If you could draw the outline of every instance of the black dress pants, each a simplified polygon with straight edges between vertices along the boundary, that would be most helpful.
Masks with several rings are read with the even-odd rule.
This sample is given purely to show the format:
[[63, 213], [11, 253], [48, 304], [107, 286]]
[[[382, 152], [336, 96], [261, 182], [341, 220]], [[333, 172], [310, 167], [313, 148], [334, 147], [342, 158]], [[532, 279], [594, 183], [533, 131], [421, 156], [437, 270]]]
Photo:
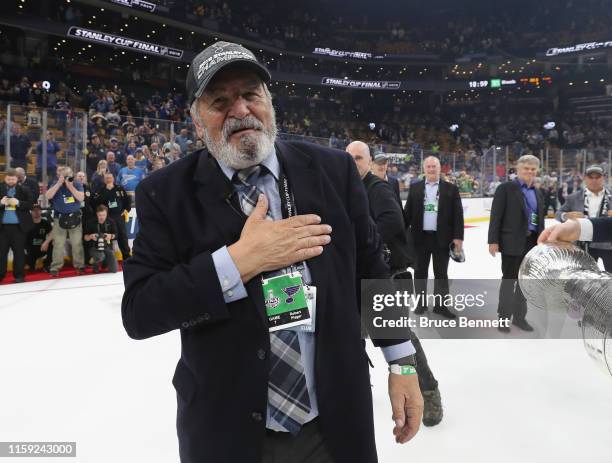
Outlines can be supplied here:
[[115, 223], [117, 231], [117, 238], [116, 236], [117, 243], [122, 254], [122, 260], [124, 261], [128, 259], [131, 255], [131, 251], [129, 245], [127, 234], [126, 223], [122, 216], [117, 217], [111, 217]]
[[537, 234], [533, 233], [526, 237], [525, 251], [520, 256], [513, 256], [502, 253], [502, 280], [499, 292], [498, 311], [499, 318], [513, 318], [514, 321], [524, 321], [527, 311], [527, 306], [525, 298], [518, 283], [518, 275], [520, 266], [525, 256], [537, 243]]
[[10, 248], [13, 252], [13, 272], [14, 278], [24, 278], [25, 258], [26, 233], [23, 232], [18, 224], [5, 224], [0, 226], [0, 281], [6, 276], [8, 260], [8, 253]]
[[[418, 294], [426, 294], [426, 289], [429, 265], [433, 257], [434, 280], [434, 290], [436, 306], [443, 306], [444, 299], [449, 293], [448, 273], [449, 255], [449, 251], [448, 247], [441, 248], [437, 241], [436, 232], [424, 232], [424, 241], [421, 246], [417, 246], [416, 252], [417, 262], [415, 270], [415, 289]], [[442, 304], [437, 303], [441, 300]]]
[[604, 268], [606, 271], [612, 273], [612, 250], [595, 249], [590, 247], [589, 248], [588, 252], [597, 262], [600, 257], [603, 262]]
[[328, 451], [319, 428], [318, 420], [317, 418], [305, 424], [295, 437], [290, 433], [267, 430], [264, 442], [263, 456], [262, 463], [333, 463], [333, 460]]

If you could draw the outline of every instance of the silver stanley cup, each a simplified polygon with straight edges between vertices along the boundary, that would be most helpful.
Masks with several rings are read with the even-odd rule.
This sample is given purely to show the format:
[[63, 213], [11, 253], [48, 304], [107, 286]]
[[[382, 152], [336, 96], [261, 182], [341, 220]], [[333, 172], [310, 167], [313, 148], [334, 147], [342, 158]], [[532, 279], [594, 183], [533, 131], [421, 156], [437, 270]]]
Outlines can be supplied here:
[[548, 243], [534, 247], [525, 257], [519, 271], [519, 283], [525, 297], [532, 307], [547, 310], [567, 313], [570, 317], [579, 319], [585, 348], [590, 356], [606, 371], [612, 376], [612, 274], [601, 271], [592, 257], [574, 245], [566, 243]]

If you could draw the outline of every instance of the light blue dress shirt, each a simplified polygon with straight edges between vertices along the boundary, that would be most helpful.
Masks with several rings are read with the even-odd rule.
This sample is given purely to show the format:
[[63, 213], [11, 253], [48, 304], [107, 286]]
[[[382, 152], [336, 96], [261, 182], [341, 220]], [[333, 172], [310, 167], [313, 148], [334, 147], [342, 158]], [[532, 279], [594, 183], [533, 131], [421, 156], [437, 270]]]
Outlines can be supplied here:
[[435, 182], [430, 182], [427, 180], [425, 180], [425, 195], [424, 204], [435, 204], [436, 208], [436, 212], [424, 211], [423, 224], [423, 231], [437, 231], [438, 201], [439, 203], [437, 196], [439, 188], [439, 180]]
[[[247, 297], [247, 292], [241, 280], [239, 272], [228, 251], [226, 245], [213, 253], [212, 257], [223, 293], [225, 302], [230, 303]], [[261, 164], [269, 170], [272, 175], [261, 175], [255, 183], [260, 191], [265, 194], [269, 204], [269, 210], [274, 220], [282, 220], [281, 201], [277, 183], [280, 173], [280, 164], [274, 151]], [[311, 410], [306, 422], [310, 421], [318, 415], [318, 408], [314, 373], [315, 349], [316, 338], [314, 333], [299, 331], [298, 336], [307, 387], [311, 403]], [[410, 341], [396, 345], [382, 348], [385, 359], [389, 362], [415, 353], [415, 349]], [[268, 407], [266, 427], [275, 431], [287, 431], [270, 419], [270, 410]], [[236, 171], [220, 162], [220, 167], [228, 179], [232, 179]], [[301, 273], [306, 284], [312, 283], [311, 276], [307, 263]], [[287, 268], [276, 272], [271, 272], [266, 276], [272, 276], [285, 273]]]

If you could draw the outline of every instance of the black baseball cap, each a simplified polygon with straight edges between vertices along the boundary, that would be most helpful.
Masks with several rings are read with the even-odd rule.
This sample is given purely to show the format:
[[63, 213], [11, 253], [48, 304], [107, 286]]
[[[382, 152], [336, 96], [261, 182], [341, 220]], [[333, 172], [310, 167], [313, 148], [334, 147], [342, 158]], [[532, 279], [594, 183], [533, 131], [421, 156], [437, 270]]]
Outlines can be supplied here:
[[269, 82], [271, 78], [270, 73], [266, 67], [260, 63], [252, 52], [240, 45], [232, 42], [219, 41], [205, 49], [196, 56], [191, 63], [187, 76], [186, 83], [188, 101], [191, 105], [194, 100], [200, 97], [216, 73], [230, 65], [235, 65], [239, 63], [243, 66], [251, 68], [265, 83]]

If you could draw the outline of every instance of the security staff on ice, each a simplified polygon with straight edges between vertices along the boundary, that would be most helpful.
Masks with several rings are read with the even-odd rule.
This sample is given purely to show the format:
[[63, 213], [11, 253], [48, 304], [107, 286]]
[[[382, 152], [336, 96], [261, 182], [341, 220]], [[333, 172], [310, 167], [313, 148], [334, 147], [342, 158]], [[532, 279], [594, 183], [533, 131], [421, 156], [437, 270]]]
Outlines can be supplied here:
[[[186, 80], [195, 129], [207, 146], [142, 180], [137, 189], [140, 230], [124, 270], [125, 290], [122, 305], [123, 326], [132, 338], [142, 339], [179, 329], [183, 348], [173, 381], [177, 391], [179, 448], [182, 463], [248, 463], [255, 462], [372, 463], [377, 462], [368, 363], [361, 335], [357, 291], [360, 278], [389, 278], [379, 240], [371, 240], [366, 193], [353, 161], [347, 153], [308, 144], [277, 141], [273, 101], [266, 85], [271, 76], [250, 51], [236, 44], [218, 41], [195, 57]], [[397, 443], [406, 443], [418, 430], [424, 404], [413, 365], [390, 365], [389, 388]], [[374, 340], [390, 363], [414, 355], [413, 343], [408, 340]]]

